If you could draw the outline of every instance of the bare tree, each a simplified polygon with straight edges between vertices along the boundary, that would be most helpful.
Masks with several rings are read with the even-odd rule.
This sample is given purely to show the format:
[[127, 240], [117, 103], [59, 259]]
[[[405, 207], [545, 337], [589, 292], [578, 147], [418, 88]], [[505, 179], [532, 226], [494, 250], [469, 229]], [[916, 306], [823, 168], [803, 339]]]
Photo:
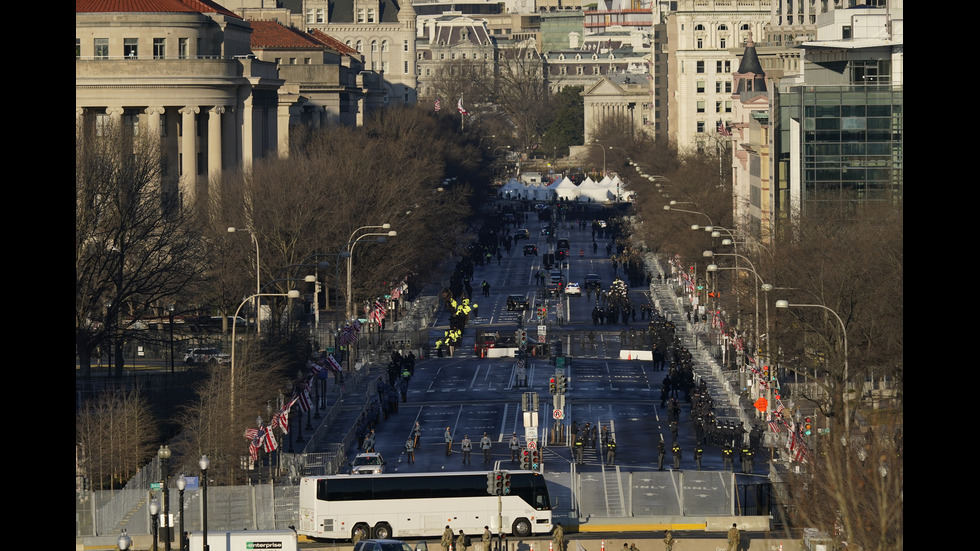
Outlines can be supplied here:
[[495, 101], [513, 122], [516, 142], [522, 151], [528, 151], [538, 143], [553, 117], [550, 86], [546, 77], [545, 65], [532, 40], [520, 42], [512, 47], [501, 49], [498, 59], [495, 92]]
[[87, 379], [91, 373], [91, 355], [99, 346], [113, 344], [115, 355], [116, 375], [121, 377], [123, 364], [123, 340], [129, 336], [127, 329], [134, 321], [154, 312], [183, 291], [192, 280], [201, 273], [203, 252], [190, 210], [183, 208], [177, 197], [174, 180], [162, 174], [159, 144], [144, 136], [134, 136], [117, 127], [100, 126], [97, 132], [83, 134], [80, 128], [76, 133], [76, 349], [83, 377]]
[[148, 402], [138, 390], [128, 391], [106, 391], [87, 403], [76, 416], [76, 442], [81, 450], [83, 459], [83, 471], [90, 482], [92, 488], [105, 489], [114, 489], [125, 483], [155, 452], [159, 429]]

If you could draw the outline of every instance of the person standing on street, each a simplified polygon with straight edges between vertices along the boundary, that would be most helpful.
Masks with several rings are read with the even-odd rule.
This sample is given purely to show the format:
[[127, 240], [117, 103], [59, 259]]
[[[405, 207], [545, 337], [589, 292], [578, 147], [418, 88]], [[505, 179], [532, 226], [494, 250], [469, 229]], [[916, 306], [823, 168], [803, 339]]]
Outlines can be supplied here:
[[468, 436], [469, 435], [464, 435], [464, 438], [461, 442], [461, 450], [463, 454], [463, 464], [471, 463], [470, 458], [470, 454], [472, 450], [472, 443]]
[[468, 536], [465, 535], [461, 528], [455, 542], [456, 548], [455, 546], [456, 551], [465, 551], [468, 547]]
[[421, 430], [419, 422], [416, 422], [414, 429], [414, 448], [418, 448], [420, 444], [421, 434]]
[[446, 450], [445, 452], [446, 456], [450, 456], [452, 452], [452, 445], [453, 439], [451, 434], [450, 427], [447, 427], [444, 436], [446, 446]]
[[580, 432], [576, 434], [573, 446], [574, 446], [575, 461], [577, 465], [583, 464], [584, 448], [584, 443], [583, 438]]
[[733, 522], [732, 528], [728, 532], [727, 540], [728, 546], [728, 551], [739, 551], [740, 547], [740, 533], [737, 528], [737, 524]]
[[679, 469], [681, 460], [682, 451], [680, 446], [678, 442], [674, 442], [672, 449], [673, 459], [673, 469]]
[[553, 537], [554, 551], [565, 551], [565, 543], [564, 532], [561, 523], [556, 523], [553, 533]]
[[665, 445], [663, 441], [658, 442], [658, 470], [662, 471], [663, 467], [664, 459], [666, 454]]
[[486, 432], [484, 432], [480, 442], [481, 448], [483, 452], [484, 459], [484, 463], [489, 463], [491, 460], [491, 451], [492, 445], [491, 441]]
[[614, 465], [615, 461], [616, 451], [616, 443], [614, 438], [610, 437], [608, 441], [606, 446], [607, 452], [607, 465]]
[[492, 535], [490, 531], [488, 526], [485, 526], [485, 529], [482, 538], [483, 547], [483, 551], [491, 551], [491, 543]]
[[511, 454], [511, 462], [513, 463], [517, 461], [517, 457], [520, 450], [520, 446], [519, 439], [514, 431], [510, 440], [509, 447]]
[[444, 551], [448, 551], [452, 545], [454, 540], [454, 535], [449, 525], [446, 525], [445, 530], [443, 534], [441, 539], [440, 544]]
[[696, 445], [694, 453], [694, 458], [696, 462], [698, 472], [701, 471], [701, 463], [703, 452], [703, 446], [700, 441]]
[[414, 440], [411, 436], [406, 440], [405, 449], [406, 449], [407, 461], [409, 463], [414, 463], [415, 459], [414, 448], [415, 450]]
[[734, 453], [734, 449], [730, 443], [726, 443], [722, 449], [722, 453], [724, 468], [726, 470], [734, 470], [733, 457]]

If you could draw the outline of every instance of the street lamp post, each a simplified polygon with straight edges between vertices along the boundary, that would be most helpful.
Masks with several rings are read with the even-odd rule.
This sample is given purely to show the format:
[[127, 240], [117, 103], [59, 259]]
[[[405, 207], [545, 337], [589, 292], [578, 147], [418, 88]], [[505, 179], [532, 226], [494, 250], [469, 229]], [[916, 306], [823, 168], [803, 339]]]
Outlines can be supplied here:
[[[236, 333], [237, 323], [232, 323], [232, 338], [230, 364], [231, 387], [231, 401], [230, 410], [233, 419], [233, 414], [235, 402], [235, 361]], [[295, 290], [291, 290], [286, 293], [257, 293], [251, 296], [245, 298], [236, 310], [233, 319], [237, 321], [238, 315], [242, 307], [251, 300], [263, 296], [270, 296], [286, 297], [294, 299], [299, 297], [299, 291]]]
[[149, 506], [149, 512], [151, 516], [151, 527], [152, 547], [152, 551], [158, 551], [158, 521], [160, 509], [159, 503], [155, 497], [151, 499]]
[[172, 530], [170, 518], [169, 499], [169, 460], [171, 453], [168, 446], [162, 445], [158, 451], [158, 456], [160, 460], [163, 483], [163, 501], [161, 537], [164, 539], [164, 547], [166, 551], [171, 551]]
[[177, 479], [176, 484], [179, 494], [179, 531], [178, 538], [180, 551], [185, 551], [186, 547], [186, 544], [184, 536], [184, 494], [187, 484], [187, 480], [182, 473]]
[[209, 551], [209, 546], [207, 542], [207, 471], [210, 461], [206, 455], [202, 455], [199, 461], [199, 466], [201, 470], [202, 505], [202, 547], [203, 551]]
[[[845, 389], [849, 381], [848, 348], [846, 326], [841, 318], [835, 310], [821, 304], [792, 304], [785, 300], [777, 300], [775, 304], [776, 308], [802, 307], [819, 308], [823, 309], [834, 315], [841, 327], [844, 358], [843, 364], [844, 368], [844, 372], [843, 376]], [[845, 432], [850, 435], [849, 428], [850, 423], [847, 400], [842, 389], [841, 394], [844, 413]]]
[[[261, 321], [260, 302], [258, 298], [261, 286], [260, 261], [259, 246], [257, 238], [254, 232], [249, 228], [244, 228], [227, 227], [228, 233], [234, 233], [238, 231], [244, 231], [248, 232], [255, 246], [256, 264], [256, 293], [255, 298], [256, 302], [254, 306], [256, 333], [261, 334]], [[234, 320], [237, 321], [237, 312]]]
[[171, 303], [167, 308], [169, 316], [169, 328], [170, 362], [170, 369], [172, 377], [175, 373], [174, 348], [174, 328], [173, 330], [175, 305]]
[[[352, 241], [348, 242], [347, 252], [351, 255], [347, 257], [348, 264], [347, 283], [347, 297], [346, 316], [349, 321], [352, 314], [352, 262], [354, 246], [364, 238], [369, 237], [392, 237], [397, 236], [397, 231], [391, 230], [385, 233], [381, 233], [375, 232], [362, 234]], [[378, 242], [384, 242], [380, 240]]]

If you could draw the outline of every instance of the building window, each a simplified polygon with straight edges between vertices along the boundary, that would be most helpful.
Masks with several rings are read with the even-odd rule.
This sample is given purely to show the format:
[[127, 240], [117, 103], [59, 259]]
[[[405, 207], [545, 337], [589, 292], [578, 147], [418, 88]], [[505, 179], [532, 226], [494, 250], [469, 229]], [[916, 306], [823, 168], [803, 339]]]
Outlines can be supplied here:
[[307, 24], [312, 24], [316, 22], [315, 19], [315, 9], [311, 8], [310, 7], [307, 11], [307, 15], [306, 20]]
[[126, 59], [136, 59], [138, 56], [138, 38], [124, 38], [124, 47], [123, 54]]
[[355, 48], [357, 52], [362, 53], [364, 49], [362, 40], [357, 40]]
[[364, 23], [366, 19], [366, 10], [362, 8], [361, 8], [357, 10], [357, 18], [356, 22], [359, 23]]
[[731, 73], [731, 61], [730, 60], [726, 61], [716, 61], [716, 73]]
[[722, 103], [721, 101], [717, 101], [716, 104], [716, 113], [721, 113], [722, 111]]
[[404, 40], [403, 43], [403, 50], [404, 52], [408, 52], [409, 50], [409, 42], [408, 40]]
[[381, 44], [381, 51], [384, 52], [389, 52], [389, 44], [387, 40], [383, 40]]
[[404, 61], [403, 73], [406, 74], [410, 73], [409, 72], [409, 63], [408, 61]]
[[697, 103], [696, 112], [700, 114], [705, 112], [705, 102], [703, 101], [698, 101]]
[[94, 41], [94, 57], [98, 59], [109, 59], [109, 47], [108, 38], [96, 38]]
[[700, 60], [696, 62], [696, 73], [701, 74], [705, 73], [705, 62], [702, 60]]
[[696, 85], [697, 93], [701, 94], [705, 93], [705, 82], [703, 81], [697, 81]]
[[76, 38], [76, 59], [80, 59], [81, 55], [81, 40], [78, 38]]
[[720, 48], [723, 49], [727, 48], [727, 39], [723, 37], [721, 38], [720, 39]]
[[309, 65], [313, 63], [312, 62], [311, 58], [307, 57], [308, 58], [304, 58], [304, 63], [305, 65]]
[[378, 52], [378, 42], [374, 39], [371, 43], [370, 48], [371, 46], [371, 52], [374, 53]]
[[703, 47], [703, 38], [699, 37], [697, 38], [696, 39], [696, 49], [702, 49]]
[[188, 55], [188, 38], [178, 38], [178, 59], [187, 59]]
[[584, 75], [584, 67], [580, 66], [577, 66], [576, 70], [576, 74], [579, 75]]
[[165, 40], [167, 39], [161, 38], [153, 38], [153, 55], [154, 59], [163, 59], [166, 57]]
[[731, 113], [732, 111], [732, 102], [730, 101], [726, 101], [725, 104], [725, 112], [727, 113]]
[[595, 65], [594, 67], [593, 65], [593, 74], [596, 75], [600, 75], [601, 73], [601, 68], [599, 65]]
[[325, 10], [322, 8], [318, 8], [317, 11], [316, 18], [316, 22], [319, 23], [324, 23], [325, 21]]
[[376, 21], [376, 10], [374, 9], [370, 9], [368, 10], [367, 21], [369, 23], [375, 23]]
[[698, 121], [697, 124], [697, 133], [704, 133], [705, 129], [705, 125], [704, 121]]

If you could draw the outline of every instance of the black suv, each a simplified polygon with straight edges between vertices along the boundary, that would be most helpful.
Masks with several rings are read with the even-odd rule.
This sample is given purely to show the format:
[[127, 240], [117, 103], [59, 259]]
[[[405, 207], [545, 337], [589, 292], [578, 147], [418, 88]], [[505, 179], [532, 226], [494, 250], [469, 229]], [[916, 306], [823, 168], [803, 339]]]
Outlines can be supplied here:
[[538, 251], [537, 246], [533, 244], [528, 244], [523, 247], [523, 255], [526, 256], [531, 255], [538, 256]]
[[519, 310], [523, 311], [528, 309], [529, 305], [528, 301], [526, 297], [522, 295], [510, 295], [507, 299], [507, 311], [515, 310]]
[[584, 286], [587, 289], [595, 289], [597, 290], [601, 288], [601, 280], [598, 275], [593, 273], [594, 274], [586, 274]]

